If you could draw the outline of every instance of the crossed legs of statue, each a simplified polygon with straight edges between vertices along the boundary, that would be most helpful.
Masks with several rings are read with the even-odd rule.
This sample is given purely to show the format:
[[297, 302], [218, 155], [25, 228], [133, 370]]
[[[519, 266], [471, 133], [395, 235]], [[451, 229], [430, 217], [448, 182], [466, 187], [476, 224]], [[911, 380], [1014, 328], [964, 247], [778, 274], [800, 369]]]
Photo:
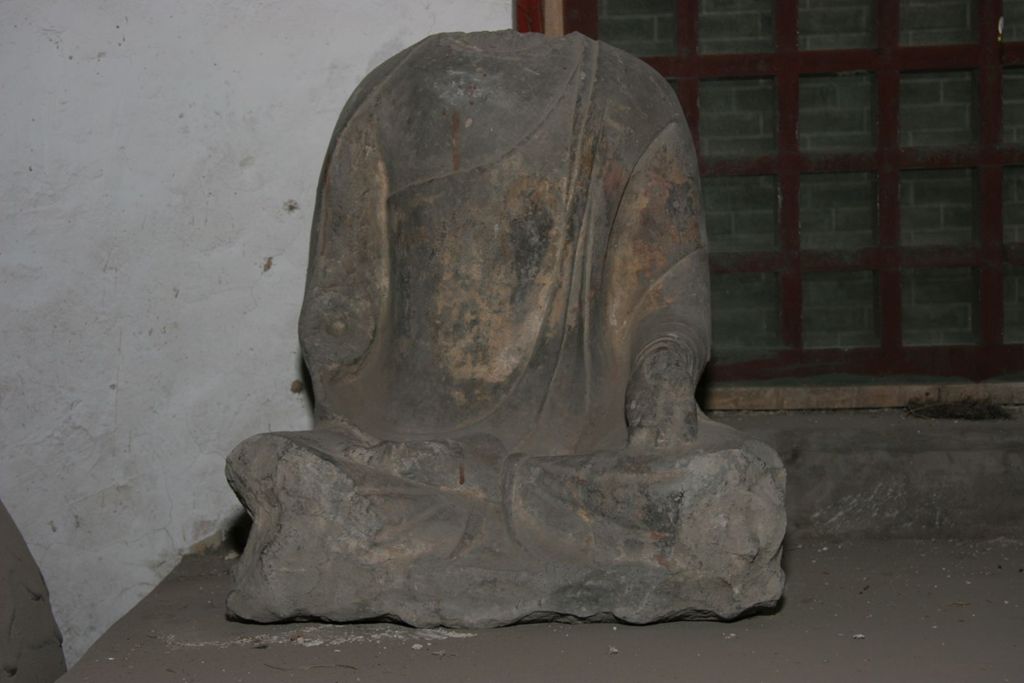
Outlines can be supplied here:
[[[228, 459], [228, 478], [247, 506], [257, 511], [250, 542], [256, 551], [244, 554], [228, 607], [238, 617], [262, 621], [318, 616], [343, 621], [390, 617], [415, 625], [492, 626], [555, 614], [587, 619], [609, 616], [639, 623], [690, 615], [738, 616], [734, 604], [772, 603], [774, 595], [744, 594], [748, 587], [782, 586], [776, 557], [784, 529], [777, 521], [783, 472], [773, 451], [701, 416], [692, 398], [691, 361], [673, 345], [661, 345], [642, 357], [626, 393], [630, 443], [622, 451], [552, 456], [506, 453], [499, 441], [485, 435], [459, 440], [372, 443], [332, 430], [259, 435], [242, 443]], [[680, 593], [693, 595], [684, 614], [675, 607]], [[314, 528], [319, 547], [301, 547]], [[295, 582], [296, 562], [302, 562], [303, 582]], [[324, 585], [338, 575], [348, 577], [343, 585]]]

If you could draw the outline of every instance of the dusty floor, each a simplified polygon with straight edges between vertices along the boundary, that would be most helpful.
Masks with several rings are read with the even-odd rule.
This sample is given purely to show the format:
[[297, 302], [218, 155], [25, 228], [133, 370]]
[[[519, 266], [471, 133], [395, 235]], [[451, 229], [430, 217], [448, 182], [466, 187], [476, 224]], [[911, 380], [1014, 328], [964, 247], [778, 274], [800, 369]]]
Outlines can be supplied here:
[[153, 682], [364, 681], [832, 681], [1024, 681], [1024, 540], [964, 541], [893, 541], [807, 542], [789, 547], [785, 562], [789, 576], [784, 603], [779, 611], [731, 623], [693, 622], [649, 626], [536, 624], [484, 631], [418, 630], [383, 624], [346, 625], [292, 624], [268, 626], [225, 621], [223, 605], [231, 562], [220, 555], [187, 557], [173, 574], [100, 640], [61, 681], [65, 683], [137, 681]]

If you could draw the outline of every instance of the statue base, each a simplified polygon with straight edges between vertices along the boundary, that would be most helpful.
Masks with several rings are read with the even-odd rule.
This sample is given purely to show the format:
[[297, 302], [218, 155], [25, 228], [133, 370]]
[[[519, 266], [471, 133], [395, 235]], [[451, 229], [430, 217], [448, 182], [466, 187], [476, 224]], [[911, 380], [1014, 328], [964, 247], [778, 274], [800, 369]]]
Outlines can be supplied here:
[[701, 416], [698, 439], [680, 453], [623, 451], [563, 456], [504, 455], [494, 439], [355, 444], [344, 434], [327, 430], [259, 435], [244, 442], [228, 457], [227, 478], [254, 518], [248, 544], [237, 566], [227, 610], [237, 618], [262, 622], [315, 618], [341, 622], [388, 619], [419, 627], [490, 627], [540, 620], [651, 622], [679, 619], [730, 619], [775, 605], [782, 592], [781, 545], [785, 529], [784, 468], [774, 450]]

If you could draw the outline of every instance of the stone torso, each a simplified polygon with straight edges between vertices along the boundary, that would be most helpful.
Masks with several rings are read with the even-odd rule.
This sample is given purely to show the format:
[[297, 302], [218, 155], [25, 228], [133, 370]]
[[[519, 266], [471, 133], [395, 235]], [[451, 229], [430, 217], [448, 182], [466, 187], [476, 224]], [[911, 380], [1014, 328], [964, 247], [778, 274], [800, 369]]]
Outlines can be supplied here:
[[[622, 407], [631, 361], [633, 334], [646, 291], [703, 242], [692, 156], [685, 127], [673, 93], [653, 71], [621, 54], [576, 36], [559, 41], [510, 33], [432, 36], [379, 68], [353, 97], [342, 116], [322, 177], [300, 335], [315, 384], [319, 420], [339, 417], [380, 439], [457, 438], [481, 432], [498, 437], [508, 448], [548, 454], [622, 445], [626, 435]], [[653, 174], [640, 161], [667, 132], [670, 140]], [[659, 295], [654, 307], [671, 308], [672, 297]]]
[[[396, 131], [381, 144], [384, 160], [411, 159], [412, 163], [388, 163], [387, 231], [391, 246], [389, 315], [396, 323], [376, 339], [374, 353], [392, 369], [364, 381], [387, 381], [385, 406], [392, 407], [381, 421], [391, 425], [402, 423], [406, 434], [449, 432], [475, 423], [498, 408], [525, 371], [537, 348], [573, 237], [566, 215], [579, 54], [536, 55], [523, 48], [480, 54], [471, 43], [444, 38], [430, 56], [397, 74], [402, 86], [389, 88], [378, 124], [381, 130]], [[438, 420], [438, 415], [459, 416], [458, 422]], [[372, 415], [357, 415], [361, 423], [374, 419]]]

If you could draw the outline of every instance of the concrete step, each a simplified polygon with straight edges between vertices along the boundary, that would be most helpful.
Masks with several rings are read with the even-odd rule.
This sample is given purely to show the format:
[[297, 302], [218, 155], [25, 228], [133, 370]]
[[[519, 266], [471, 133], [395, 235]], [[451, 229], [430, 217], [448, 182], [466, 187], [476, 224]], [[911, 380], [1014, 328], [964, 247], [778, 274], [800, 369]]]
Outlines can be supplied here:
[[923, 419], [912, 417], [902, 410], [801, 411], [784, 413], [719, 411], [710, 416], [742, 430], [776, 448], [788, 469], [787, 505], [790, 537], [873, 538], [1024, 538], [1024, 409], [1011, 407], [1012, 419], [979, 421]]

